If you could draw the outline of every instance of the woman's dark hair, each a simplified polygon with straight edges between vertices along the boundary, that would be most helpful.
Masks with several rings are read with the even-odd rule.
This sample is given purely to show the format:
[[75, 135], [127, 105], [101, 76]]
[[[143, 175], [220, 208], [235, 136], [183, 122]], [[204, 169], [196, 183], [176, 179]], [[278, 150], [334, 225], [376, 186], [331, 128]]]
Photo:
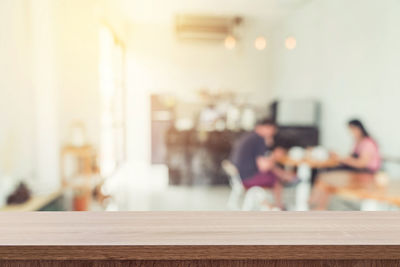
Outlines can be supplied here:
[[354, 120], [350, 120], [348, 123], [349, 126], [352, 126], [357, 128], [360, 129], [361, 132], [364, 137], [369, 137], [369, 133], [368, 132], [361, 121], [357, 119], [352, 119]]

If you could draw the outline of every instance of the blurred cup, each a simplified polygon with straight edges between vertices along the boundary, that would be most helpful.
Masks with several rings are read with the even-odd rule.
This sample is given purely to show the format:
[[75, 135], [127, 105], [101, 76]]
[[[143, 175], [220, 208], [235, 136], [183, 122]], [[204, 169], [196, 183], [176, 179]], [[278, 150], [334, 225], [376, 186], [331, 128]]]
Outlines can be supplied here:
[[317, 147], [312, 148], [311, 153], [311, 157], [313, 160], [320, 161], [326, 161], [330, 158], [330, 154], [328, 150], [325, 148], [321, 146], [317, 146]]
[[293, 147], [289, 150], [288, 155], [290, 159], [298, 161], [298, 160], [302, 160], [305, 156], [306, 152], [304, 148], [296, 146], [294, 147]]

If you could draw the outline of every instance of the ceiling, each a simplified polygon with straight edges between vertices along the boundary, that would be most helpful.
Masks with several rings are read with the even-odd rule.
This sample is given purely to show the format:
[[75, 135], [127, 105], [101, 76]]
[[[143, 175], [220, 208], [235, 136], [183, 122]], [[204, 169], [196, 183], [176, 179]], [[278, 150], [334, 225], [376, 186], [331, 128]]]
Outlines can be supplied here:
[[284, 18], [311, 1], [313, 0], [144, 0], [120, 0], [122, 11], [128, 20], [133, 23], [150, 23], [152, 24], [170, 22], [174, 15], [178, 13], [198, 13], [214, 15], [239, 15], [245, 18], [260, 19], [274, 22]]

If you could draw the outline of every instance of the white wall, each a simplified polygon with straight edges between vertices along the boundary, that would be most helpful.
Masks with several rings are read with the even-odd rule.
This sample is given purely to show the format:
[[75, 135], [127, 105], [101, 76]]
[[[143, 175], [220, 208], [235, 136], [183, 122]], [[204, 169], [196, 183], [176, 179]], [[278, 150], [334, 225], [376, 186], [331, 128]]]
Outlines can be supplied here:
[[120, 39], [124, 38], [124, 21], [118, 10], [118, 2], [113, 0], [1, 0], [0, 5], [0, 156], [0, 179], [6, 174], [16, 179], [27, 178], [36, 193], [54, 190], [60, 183], [59, 160], [59, 150], [68, 138], [71, 123], [77, 120], [82, 121], [87, 125], [89, 142], [97, 146], [100, 134], [100, 107], [98, 67], [99, 30], [101, 23], [106, 23], [118, 33]]
[[[142, 86], [137, 90], [148, 90], [154, 92], [169, 92], [184, 95], [192, 95], [198, 90], [205, 87], [214, 90], [224, 89], [237, 91], [249, 95], [249, 101], [260, 103], [269, 98], [267, 87], [269, 82], [265, 73], [268, 66], [269, 57], [268, 50], [259, 51], [254, 48], [254, 40], [258, 35], [269, 35], [268, 27], [261, 21], [246, 20], [240, 35], [237, 47], [233, 50], [225, 49], [222, 41], [215, 43], [197, 41], [187, 42], [178, 41], [174, 34], [174, 26], [171, 22], [172, 21], [162, 24], [135, 24], [131, 26], [129, 49], [132, 63], [137, 68], [146, 73], [146, 77], [140, 77]], [[254, 95], [260, 92], [264, 94]]]
[[116, 27], [117, 23], [108, 18], [116, 18], [115, 1], [77, 0], [1, 0], [0, 5], [0, 171], [0, 178], [4, 175], [10, 175], [16, 179], [27, 178], [36, 191], [50, 191], [59, 185], [59, 149], [68, 137], [70, 123], [76, 120], [81, 120], [87, 124], [89, 140], [96, 145], [98, 144], [100, 116], [98, 78], [98, 48], [99, 44], [98, 33], [101, 21], [105, 21]]
[[0, 177], [5, 174], [19, 177], [24, 176], [32, 175], [34, 167], [34, 112], [35, 106], [32, 100], [34, 95], [31, 80], [31, 72], [30, 47], [31, 41], [29, 37], [28, 16], [28, 2], [23, 0], [4, 0], [0, 2], [0, 103]]
[[58, 104], [58, 90], [56, 84], [56, 63], [54, 49], [55, 51], [54, 13], [53, 11], [52, 0], [31, 0], [29, 7], [30, 12], [29, 21], [32, 43], [30, 56], [32, 60], [32, 87], [34, 91], [35, 111], [35, 178], [32, 186], [35, 193], [52, 193], [61, 186], [59, 165], [60, 161], [59, 129], [58, 125], [59, 121]]
[[[312, 98], [322, 100], [322, 141], [324, 145], [342, 152], [349, 151], [351, 141], [346, 130], [346, 122], [349, 118], [358, 117], [362, 119], [380, 144], [384, 155], [400, 156], [400, 141], [398, 137], [400, 130], [400, 125], [397, 121], [397, 117], [400, 112], [400, 50], [400, 2], [396, 0], [384, 0], [380, 1], [372, 0], [315, 0], [285, 20], [280, 27], [276, 28], [273, 37], [272, 57], [270, 69], [271, 80], [275, 96], [282, 98]], [[290, 35], [296, 36], [297, 42], [297, 49], [290, 51], [285, 49], [283, 43], [285, 38]]]
[[58, 150], [58, 127], [57, 122], [58, 114], [55, 108], [57, 100], [54, 79], [54, 56], [52, 52], [54, 45], [53, 41], [54, 34], [52, 30], [52, 13], [50, 0], [36, 0], [32, 1], [20, 0], [5, 0], [0, 2], [0, 118], [0, 179], [4, 176], [11, 176], [15, 181], [22, 180], [27, 181], [35, 192], [53, 190], [59, 185]]
[[65, 143], [69, 137], [69, 132], [71, 124], [77, 121], [81, 121], [85, 124], [89, 141], [97, 146], [99, 141], [100, 117], [98, 63], [99, 50], [98, 52], [99, 42], [98, 37], [100, 21], [96, 8], [100, 8], [102, 5], [96, 6], [96, 1], [90, 0], [81, 1], [73, 0], [59, 0], [54, 3], [54, 11], [56, 15], [54, 20], [56, 48], [55, 52], [57, 63], [57, 75], [59, 95], [58, 108], [60, 116], [60, 138], [61, 143]]
[[167, 92], [189, 101], [196, 100], [196, 92], [200, 89], [207, 88], [211, 90], [229, 90], [237, 92], [250, 102], [259, 105], [265, 105], [271, 97], [271, 92], [269, 88], [269, 78], [267, 74], [270, 58], [269, 50], [259, 51], [254, 48], [254, 39], [260, 35], [269, 36], [269, 26], [265, 21], [246, 18], [241, 30], [240, 38], [234, 51], [225, 49], [223, 42], [217, 43], [210, 43], [198, 41], [184, 42], [178, 41], [174, 34], [173, 17], [171, 13], [171, 19], [161, 24], [134, 24], [130, 26], [128, 49], [128, 120], [129, 125], [128, 134], [129, 150], [138, 157], [149, 160], [150, 137], [149, 114], [149, 93], [160, 93]]

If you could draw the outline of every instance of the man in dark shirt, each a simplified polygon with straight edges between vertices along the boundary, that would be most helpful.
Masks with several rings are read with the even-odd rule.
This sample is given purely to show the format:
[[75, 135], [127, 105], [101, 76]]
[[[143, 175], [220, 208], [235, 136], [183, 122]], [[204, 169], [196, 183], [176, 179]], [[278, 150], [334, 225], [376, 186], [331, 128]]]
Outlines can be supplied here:
[[284, 171], [276, 166], [277, 153], [273, 152], [274, 138], [277, 131], [277, 125], [271, 120], [265, 119], [258, 122], [253, 132], [248, 133], [243, 136], [235, 143], [231, 156], [232, 163], [236, 166], [243, 181], [243, 185], [247, 188], [254, 186], [268, 187], [274, 189], [276, 205], [282, 206], [281, 199], [281, 194], [283, 187], [280, 181], [291, 181], [294, 177], [293, 175]]

